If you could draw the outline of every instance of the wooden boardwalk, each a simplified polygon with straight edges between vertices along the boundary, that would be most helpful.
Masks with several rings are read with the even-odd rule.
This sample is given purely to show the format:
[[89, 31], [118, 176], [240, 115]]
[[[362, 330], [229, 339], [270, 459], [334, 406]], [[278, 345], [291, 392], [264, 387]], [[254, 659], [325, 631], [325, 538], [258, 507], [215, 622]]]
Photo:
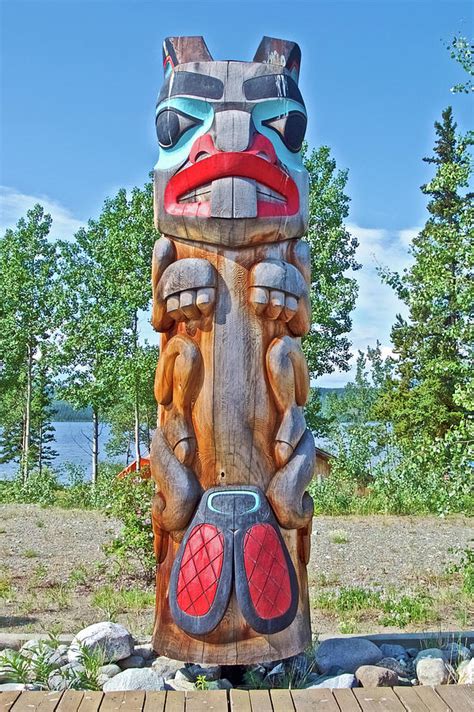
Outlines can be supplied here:
[[72, 691], [58, 692], [0, 692], [0, 712], [21, 712], [113, 712], [117, 710], [125, 712], [408, 712], [474, 712], [474, 686], [453, 686], [429, 687], [360, 688], [333, 690], [265, 690], [247, 691], [243, 690], [196, 692], [118, 692], [112, 693]]

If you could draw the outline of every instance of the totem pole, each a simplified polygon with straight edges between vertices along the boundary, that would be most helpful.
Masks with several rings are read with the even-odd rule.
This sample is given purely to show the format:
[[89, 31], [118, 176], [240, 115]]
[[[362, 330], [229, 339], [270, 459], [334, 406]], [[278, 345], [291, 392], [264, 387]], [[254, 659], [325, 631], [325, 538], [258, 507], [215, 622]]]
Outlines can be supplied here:
[[154, 647], [157, 652], [184, 661], [246, 664], [283, 658], [304, 650], [311, 638], [306, 566], [309, 556], [313, 502], [305, 490], [313, 474], [315, 451], [312, 433], [306, 428], [303, 411], [309, 388], [309, 376], [300, 341], [310, 328], [310, 258], [308, 244], [299, 239], [307, 228], [308, 178], [300, 153], [307, 120], [298, 80], [301, 53], [296, 43], [264, 37], [252, 62], [213, 61], [202, 37], [173, 37], [164, 40], [164, 81], [155, 111], [159, 153], [154, 176], [156, 226], [163, 236], [155, 243], [152, 271], [153, 299], [152, 325], [162, 336], [154, 389], [160, 412], [151, 450], [151, 471], [157, 487], [152, 509], [158, 569]]

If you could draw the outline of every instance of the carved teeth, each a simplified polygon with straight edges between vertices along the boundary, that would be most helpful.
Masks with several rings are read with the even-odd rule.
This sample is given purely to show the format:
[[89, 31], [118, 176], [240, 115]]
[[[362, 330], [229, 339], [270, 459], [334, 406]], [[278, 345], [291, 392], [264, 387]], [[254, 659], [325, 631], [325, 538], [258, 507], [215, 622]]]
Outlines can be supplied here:
[[275, 203], [284, 204], [288, 201], [279, 193], [257, 182], [257, 196], [267, 202], [271, 202]]
[[209, 183], [189, 191], [181, 196], [179, 200], [180, 203], [205, 202], [209, 202], [211, 194], [211, 184]]

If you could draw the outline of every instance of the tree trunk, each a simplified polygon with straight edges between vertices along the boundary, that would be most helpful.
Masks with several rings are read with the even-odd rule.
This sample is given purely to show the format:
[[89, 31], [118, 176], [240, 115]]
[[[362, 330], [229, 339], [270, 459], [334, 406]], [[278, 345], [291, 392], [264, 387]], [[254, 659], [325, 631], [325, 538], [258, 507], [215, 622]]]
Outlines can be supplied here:
[[134, 415], [135, 423], [135, 446], [136, 468], [137, 473], [140, 468], [140, 461], [141, 457], [140, 446], [140, 421], [139, 404], [138, 389], [136, 389], [135, 400], [135, 411]]
[[41, 476], [42, 472], [43, 456], [43, 441], [44, 425], [43, 421], [41, 421], [39, 429], [38, 452], [38, 465], [39, 475]]
[[28, 345], [27, 352], [27, 390], [25, 410], [25, 419], [23, 445], [22, 458], [22, 479], [24, 485], [28, 479], [29, 471], [29, 455], [31, 432], [31, 409], [32, 387], [32, 357], [33, 355], [31, 345]]
[[93, 423], [92, 446], [92, 483], [94, 487], [97, 483], [98, 473], [98, 465], [99, 443], [98, 441], [99, 437], [99, 419], [97, 410], [93, 409]]

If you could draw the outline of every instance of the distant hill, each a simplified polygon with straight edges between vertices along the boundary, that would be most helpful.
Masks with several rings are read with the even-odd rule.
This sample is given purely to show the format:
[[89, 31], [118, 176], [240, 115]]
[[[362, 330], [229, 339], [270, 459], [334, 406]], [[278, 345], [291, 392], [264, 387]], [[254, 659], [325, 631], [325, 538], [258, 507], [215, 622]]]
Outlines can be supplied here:
[[92, 420], [92, 408], [78, 409], [73, 408], [70, 404], [65, 401], [59, 400], [55, 400], [53, 403], [53, 420], [58, 421], [82, 421], [87, 422]]

